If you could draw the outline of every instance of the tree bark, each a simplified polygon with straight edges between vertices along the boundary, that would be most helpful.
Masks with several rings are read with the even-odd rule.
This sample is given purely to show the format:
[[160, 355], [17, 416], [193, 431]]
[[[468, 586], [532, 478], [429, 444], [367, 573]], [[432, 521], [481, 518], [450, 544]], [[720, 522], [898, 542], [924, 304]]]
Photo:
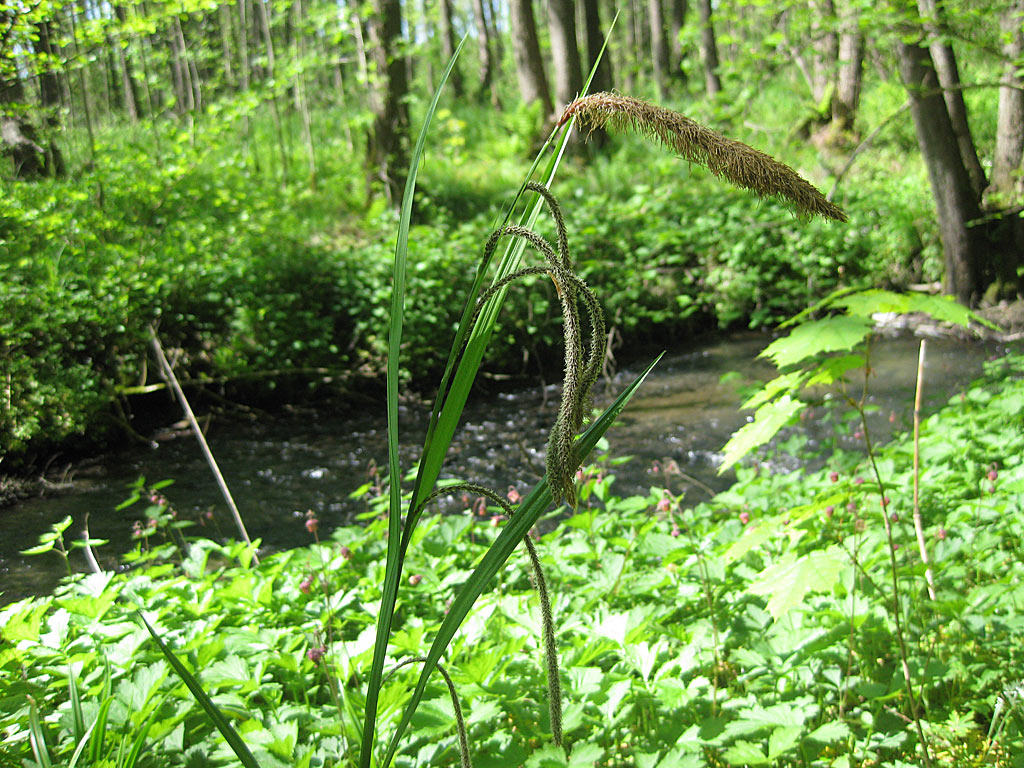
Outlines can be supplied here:
[[38, 73], [40, 91], [40, 104], [43, 110], [45, 162], [44, 172], [51, 177], [62, 177], [67, 173], [62, 153], [57, 143], [57, 135], [60, 129], [59, 113], [61, 105], [61, 90], [58, 73], [53, 67], [58, 58], [57, 53], [52, 41], [54, 37], [51, 19], [36, 24], [37, 38], [35, 42], [35, 50], [45, 63]]
[[812, 16], [811, 33], [812, 38], [811, 43], [812, 56], [811, 77], [812, 96], [818, 109], [825, 115], [830, 114], [831, 108], [830, 101], [834, 91], [835, 77], [839, 55], [839, 37], [835, 30], [835, 8], [833, 0], [818, 0], [809, 4]]
[[713, 24], [711, 4], [711, 0], [697, 0], [701, 26], [701, 40], [700, 49], [703, 66], [706, 92], [709, 97], [715, 97], [721, 90], [721, 82], [718, 72], [719, 63], [718, 52]]
[[[584, 0], [583, 7], [585, 23], [584, 36], [586, 41], [587, 59], [587, 73], [594, 68], [602, 49], [605, 35], [601, 21], [599, 4], [598, 0]], [[606, 49], [600, 61], [591, 84], [590, 92], [610, 91], [613, 86], [613, 74], [610, 50]]]
[[404, 58], [397, 53], [401, 37], [402, 21], [400, 0], [374, 0], [375, 13], [368, 24], [371, 57], [375, 73], [375, 81], [371, 94], [371, 105], [374, 116], [373, 124], [368, 137], [366, 161], [368, 196], [372, 195], [371, 184], [382, 183], [389, 203], [394, 206], [400, 205], [405, 185], [408, 162], [407, 142], [409, 121], [406, 104], [408, 85]]
[[1006, 60], [999, 96], [996, 142], [990, 184], [985, 197], [995, 197], [1005, 202], [1014, 197], [1015, 189], [1019, 194], [1022, 177], [1022, 157], [1024, 153], [1024, 78], [1016, 73], [1024, 50], [1024, 0], [1013, 0], [1004, 13], [1002, 25], [1006, 41], [1003, 50]]
[[670, 54], [670, 76], [685, 85], [688, 79], [683, 66], [683, 60], [684, 56], [681, 37], [681, 33], [684, 26], [687, 12], [687, 0], [671, 0], [671, 8], [669, 24], [670, 36], [669, 42]]
[[950, 120], [955, 134], [956, 142], [976, 195], [979, 199], [986, 185], [985, 175], [979, 160], [970, 129], [956, 59], [951, 45], [941, 39], [945, 25], [944, 10], [940, 0], [917, 0], [917, 5], [929, 38], [929, 48], [939, 84], [943, 90], [943, 94]]
[[[3, 154], [11, 157], [14, 177], [20, 179], [38, 178], [46, 175], [45, 150], [38, 144], [36, 130], [25, 114], [22, 108], [27, 99], [23, 83], [14, 72], [7, 76], [0, 76], [0, 148]], [[6, 21], [4, 13], [0, 12], [0, 22]]]
[[[142, 115], [141, 101], [131, 62], [124, 45], [121, 41], [119, 35], [116, 41], [118, 60], [125, 100], [125, 108], [129, 118], [134, 123], [138, 121]], [[114, 4], [113, 8], [118, 24], [122, 30], [127, 26], [127, 12], [124, 6]]]
[[665, 33], [665, 18], [661, 0], [648, 0], [648, 13], [651, 41], [651, 56], [658, 99], [663, 101], [666, 97], [669, 62], [669, 51]]
[[982, 229], [971, 224], [980, 216], [979, 199], [975, 192], [957, 145], [956, 137], [945, 102], [942, 98], [937, 75], [928, 50], [918, 45], [900, 41], [897, 50], [900, 74], [908, 93], [919, 145], [926, 165], [936, 205], [945, 261], [944, 290], [966, 306], [974, 303], [978, 296], [986, 246]]
[[554, 111], [539, 45], [532, 0], [510, 0], [510, 15], [513, 44], [513, 50], [521, 98], [527, 105], [539, 101], [546, 120]]
[[[454, 54], [456, 46], [452, 20], [453, 11], [452, 6], [452, 0], [440, 0], [439, 5], [443, 64], [446, 66]], [[460, 67], [456, 64], [449, 76], [448, 84], [456, 100], [463, 98], [465, 91]]]
[[832, 103], [832, 120], [833, 130], [838, 133], [852, 131], [858, 109], [863, 79], [863, 66], [865, 46], [863, 33], [859, 29], [858, 10], [851, 4], [844, 7], [841, 14], [838, 50], [838, 66], [835, 96]]
[[477, 32], [479, 64], [480, 68], [478, 82], [477, 98], [481, 101], [488, 97], [494, 106], [499, 106], [499, 101], [496, 87], [491, 36], [484, 9], [482, 0], [473, 0], [474, 16]]
[[582, 81], [580, 59], [577, 41], [574, 8], [571, 0], [549, 0], [548, 9], [548, 16], [553, 64], [556, 109], [560, 109], [572, 102], [582, 89]]

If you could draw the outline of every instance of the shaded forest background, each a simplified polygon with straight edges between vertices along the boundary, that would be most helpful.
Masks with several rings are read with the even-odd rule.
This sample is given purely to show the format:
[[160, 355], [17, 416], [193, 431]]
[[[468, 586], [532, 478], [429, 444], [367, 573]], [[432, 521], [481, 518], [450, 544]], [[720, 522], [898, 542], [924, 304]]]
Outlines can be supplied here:
[[[102, 3], [74, 1], [0, 3], [0, 122], [3, 150], [0, 214], [0, 359], [3, 390], [0, 430], [7, 469], [68, 442], [133, 430], [133, 400], [162, 386], [146, 356], [150, 328], [157, 329], [184, 376], [224, 396], [269, 392], [279, 398], [381, 372], [395, 204], [403, 188], [410, 133], [458, 42], [466, 36], [427, 155], [413, 236], [415, 325], [407, 330], [415, 380], [437, 371], [458, 306], [483, 240], [563, 106], [579, 93], [618, 14], [590, 91], [614, 89], [670, 106], [787, 161], [826, 190], [851, 213], [848, 227], [795, 221], [778, 203], [753, 201], [632, 140], [595, 136], [577, 148], [563, 183], [576, 257], [606, 300], [613, 349], [624, 340], [663, 344], [699, 329], [768, 326], [840, 285], [869, 283], [899, 288], [936, 282], [967, 305], [1017, 296], [1021, 288], [1024, 0], [762, 2], [445, 0], [346, 2], [267, 0]], [[556, 300], [540, 285], [529, 295], [514, 295], [496, 342], [494, 372], [552, 374], [560, 333]]]

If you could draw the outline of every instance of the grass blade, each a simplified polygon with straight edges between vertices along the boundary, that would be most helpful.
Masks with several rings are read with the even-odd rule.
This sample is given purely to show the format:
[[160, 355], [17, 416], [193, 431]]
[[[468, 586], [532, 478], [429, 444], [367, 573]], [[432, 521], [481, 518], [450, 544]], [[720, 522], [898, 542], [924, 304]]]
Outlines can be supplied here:
[[109, 711], [114, 699], [113, 695], [107, 695], [101, 703], [95, 722], [94, 720], [92, 734], [89, 741], [89, 749], [88, 756], [90, 765], [100, 762], [104, 745]]
[[[121, 768], [134, 768], [137, 762], [145, 741], [158, 713], [163, 700], [156, 705], [132, 743], [130, 750]], [[239, 755], [240, 760], [245, 764], [245, 760]]]
[[368, 681], [359, 762], [360, 768], [370, 768], [376, 720], [376, 709], [401, 574], [404, 551], [400, 548], [402, 531], [401, 508], [401, 472], [398, 450], [399, 443], [398, 406], [399, 360], [404, 313], [409, 230], [417, 177], [428, 130], [443, 90], [465, 41], [464, 36], [442, 76], [426, 115], [412, 155], [403, 199], [395, 253], [387, 373], [388, 454], [390, 478], [389, 537], [384, 586], [378, 618], [373, 660]]
[[[259, 764], [242, 739], [202, 687], [198, 680], [194, 677], [162, 640], [140, 611], [137, 612], [139, 617], [165, 657], [228, 743], [245, 768], [259, 768]], [[131, 751], [137, 754], [138, 738], [134, 744]]]
[[[454, 635], [483, 591], [542, 514], [551, 505], [551, 494], [546, 476], [524, 500], [514, 516], [506, 523], [501, 533], [453, 600], [423, 664], [419, 680], [391, 742], [381, 766], [387, 768], [393, 758], [402, 735], [408, 726], [425, 691], [428, 679]], [[580, 455], [587, 456], [611, 425], [661, 357], [661, 354], [648, 367], [604, 412], [579, 439]]]
[[38, 708], [34, 699], [29, 695], [30, 712], [29, 710], [29, 737], [32, 749], [37, 763], [40, 768], [51, 768], [52, 764], [49, 757], [41, 721], [39, 715]]

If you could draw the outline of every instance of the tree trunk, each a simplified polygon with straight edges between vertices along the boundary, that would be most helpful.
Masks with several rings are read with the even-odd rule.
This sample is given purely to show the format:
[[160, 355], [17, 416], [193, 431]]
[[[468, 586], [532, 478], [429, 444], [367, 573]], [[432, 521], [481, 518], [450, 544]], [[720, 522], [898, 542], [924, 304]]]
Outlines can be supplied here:
[[142, 115], [138, 86], [135, 79], [131, 62], [125, 48], [120, 39], [123, 31], [127, 26], [127, 12], [123, 5], [114, 5], [113, 9], [122, 33], [118, 35], [117, 48], [118, 61], [125, 101], [125, 108], [130, 121], [136, 123]]
[[913, 120], [936, 204], [945, 262], [944, 291], [966, 305], [971, 305], [978, 297], [982, 267], [986, 248], [982, 228], [970, 225], [980, 216], [979, 203], [957, 145], [956, 137], [928, 50], [918, 45], [899, 42], [897, 51], [900, 74], [909, 95]]
[[670, 51], [670, 76], [685, 85], [688, 79], [683, 66], [684, 57], [681, 36], [687, 12], [687, 0], [671, 0], [671, 10], [669, 23], [670, 35], [669, 45]]
[[698, 7], [702, 32], [701, 37], [700, 50], [703, 66], [706, 92], [709, 97], [715, 97], [721, 90], [721, 81], [718, 73], [719, 59], [712, 18], [711, 0], [698, 0]]
[[[439, 5], [443, 64], [446, 66], [454, 54], [456, 46], [452, 20], [453, 11], [452, 6], [452, 0], [440, 0]], [[459, 100], [463, 98], [465, 91], [460, 67], [456, 65], [451, 71], [448, 84], [455, 99]]]
[[539, 45], [532, 0], [510, 0], [510, 10], [513, 50], [520, 92], [523, 101], [527, 104], [540, 102], [545, 119], [552, 115], [554, 111]]
[[1006, 41], [1003, 51], [1006, 58], [999, 96], [996, 142], [990, 184], [985, 196], [1000, 200], [1004, 204], [1014, 197], [1015, 186], [1019, 195], [1022, 176], [1022, 156], [1024, 152], [1024, 78], [1017, 74], [1020, 59], [1024, 51], [1024, 0], [1013, 0], [1005, 12], [1002, 25]]
[[54, 68], [55, 63], [58, 59], [53, 43], [54, 36], [52, 28], [52, 21], [48, 20], [37, 24], [37, 38], [34, 45], [36, 54], [43, 60], [44, 66], [38, 71], [40, 102], [43, 111], [45, 159], [44, 173], [53, 177], [63, 177], [66, 172], [63, 156], [57, 142], [57, 135], [60, 130], [61, 89], [58, 75]]
[[[23, 84], [14, 70], [9, 77], [0, 77], [0, 147], [2, 154], [10, 156], [13, 166], [13, 174], [15, 178], [24, 179], [38, 178], [46, 175], [45, 150], [38, 144], [36, 130], [23, 111], [27, 98]], [[8, 21], [5, 13], [0, 12], [0, 21]]]
[[[605, 35], [601, 21], [599, 4], [598, 0], [584, 0], [583, 7], [585, 23], [585, 36], [587, 55], [587, 74], [598, 62], [598, 57], [601, 53]], [[610, 50], [606, 50], [600, 61], [591, 83], [590, 92], [610, 91], [613, 86], [613, 74]]]
[[651, 42], [651, 55], [654, 73], [654, 77], [658, 98], [663, 101], [666, 97], [669, 62], [669, 52], [665, 32], [665, 19], [661, 0], [648, 0], [648, 11]]
[[492, 44], [490, 32], [486, 19], [482, 0], [473, 0], [474, 16], [477, 33], [479, 64], [480, 68], [478, 82], [477, 98], [481, 101], [488, 97], [494, 106], [499, 105], [492, 52]]
[[619, 63], [617, 67], [627, 92], [632, 94], [636, 89], [636, 81], [638, 65], [638, 45], [635, 22], [636, 12], [634, 4], [637, 0], [630, 0], [628, 18], [623, 11], [622, 23], [624, 27], [625, 43]]
[[556, 109], [560, 110], [573, 101], [582, 89], [580, 58], [577, 41], [574, 9], [571, 0], [549, 0], [548, 9], [548, 16], [554, 75], [554, 85], [556, 104]]
[[863, 34], [859, 31], [858, 11], [851, 5], [846, 5], [843, 10], [840, 23], [837, 76], [835, 97], [832, 102], [832, 124], [834, 133], [844, 133], [852, 130], [858, 108], [862, 84], [864, 52], [865, 47]]
[[929, 38], [929, 48], [950, 119], [956, 138], [956, 142], [976, 195], [979, 199], [986, 185], [985, 175], [979, 160], [969, 126], [966, 107], [964, 102], [956, 59], [951, 45], [942, 39], [945, 27], [944, 12], [940, 0], [917, 0], [917, 5]]
[[408, 161], [407, 142], [409, 121], [405, 101], [408, 89], [404, 58], [397, 54], [401, 36], [402, 22], [400, 0], [374, 0], [375, 15], [369, 19], [368, 27], [371, 53], [375, 72], [375, 81], [371, 94], [371, 103], [374, 119], [367, 143], [367, 195], [372, 194], [370, 187], [375, 183], [382, 183], [388, 200], [394, 207], [400, 204], [405, 186]]
[[809, 4], [812, 16], [811, 33], [812, 62], [811, 77], [812, 96], [817, 109], [824, 115], [830, 114], [831, 110], [830, 102], [834, 92], [833, 86], [839, 55], [839, 38], [835, 30], [835, 9], [833, 0], [818, 0]]

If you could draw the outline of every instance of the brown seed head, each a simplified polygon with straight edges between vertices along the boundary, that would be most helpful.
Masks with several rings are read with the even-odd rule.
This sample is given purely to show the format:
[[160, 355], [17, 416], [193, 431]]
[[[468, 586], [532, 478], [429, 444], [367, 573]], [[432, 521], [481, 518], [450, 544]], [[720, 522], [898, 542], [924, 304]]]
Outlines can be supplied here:
[[848, 219], [841, 209], [827, 200], [817, 189], [788, 166], [749, 146], [703, 126], [681, 114], [632, 97], [611, 93], [597, 93], [577, 99], [566, 107], [559, 121], [559, 127], [575, 116], [582, 128], [592, 131], [597, 128], [615, 131], [632, 131], [659, 142], [688, 161], [700, 164], [716, 175], [742, 188], [749, 189], [762, 196], [778, 196], [790, 201], [799, 212], [844, 222]]

